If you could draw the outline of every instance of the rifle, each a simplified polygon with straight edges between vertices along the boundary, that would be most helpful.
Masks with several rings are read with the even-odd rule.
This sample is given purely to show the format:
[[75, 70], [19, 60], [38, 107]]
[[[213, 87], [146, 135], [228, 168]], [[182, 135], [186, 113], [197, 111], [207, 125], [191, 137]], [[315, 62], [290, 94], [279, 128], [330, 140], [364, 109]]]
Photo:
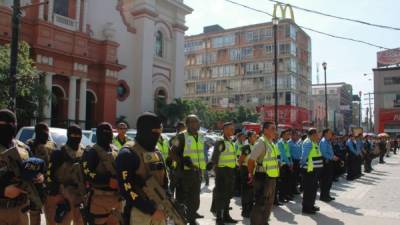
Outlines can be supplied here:
[[[22, 176], [21, 167], [22, 163], [22, 159], [20, 157], [17, 147], [13, 147], [9, 149], [8, 149], [3, 152], [0, 153], [1, 158], [6, 161], [6, 162], [8, 166], [17, 178], [21, 178]], [[30, 202], [30, 205], [34, 205], [37, 208], [42, 208], [43, 204], [38, 191], [34, 183], [30, 180], [28, 180], [20, 179], [18, 183], [18, 187], [27, 192], [27, 196]]]
[[184, 215], [185, 215], [184, 210], [183, 208], [179, 206], [166, 195], [165, 191], [160, 185], [154, 177], [149, 177], [146, 181], [144, 186], [142, 190], [148, 198], [154, 202], [158, 205], [162, 207], [161, 208], [166, 214], [169, 218], [173, 220], [176, 225], [186, 225], [187, 221]]

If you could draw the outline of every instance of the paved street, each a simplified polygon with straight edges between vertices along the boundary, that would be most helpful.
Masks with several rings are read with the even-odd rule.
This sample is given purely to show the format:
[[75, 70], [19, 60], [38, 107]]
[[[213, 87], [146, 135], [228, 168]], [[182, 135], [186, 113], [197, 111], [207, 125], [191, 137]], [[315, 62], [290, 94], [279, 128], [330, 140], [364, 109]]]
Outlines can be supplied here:
[[[315, 224], [328, 225], [340, 225], [344, 224], [359, 225], [371, 224], [376, 225], [398, 225], [400, 218], [400, 156], [396, 155], [386, 159], [387, 164], [377, 164], [376, 159], [373, 173], [367, 174], [357, 181], [349, 182], [343, 178], [338, 182], [334, 184], [333, 195], [337, 200], [328, 204], [317, 200], [317, 204], [321, 209], [319, 214], [312, 216], [306, 216], [301, 214], [301, 198], [297, 197], [294, 202], [289, 203], [282, 207], [275, 207], [271, 219], [270, 224], [292, 224], [311, 225]], [[203, 192], [201, 196], [201, 205], [200, 214], [205, 215], [206, 219], [199, 220], [200, 225], [208, 225], [215, 224], [215, 220], [209, 210], [210, 208], [212, 195], [210, 190], [203, 188]], [[232, 210], [231, 214], [233, 218], [242, 220], [238, 225], [251, 225], [249, 220], [243, 220], [240, 215], [240, 200], [237, 198], [231, 201]], [[42, 225], [46, 225], [43, 221]]]
[[[297, 197], [295, 203], [286, 204], [284, 207], [275, 207], [271, 219], [270, 224], [292, 224], [311, 225], [315, 224], [328, 225], [340, 225], [344, 224], [359, 225], [371, 224], [376, 225], [396, 225], [400, 224], [400, 157], [397, 155], [386, 159], [387, 164], [377, 164], [376, 159], [373, 173], [367, 174], [358, 180], [353, 182], [349, 182], [343, 178], [338, 182], [334, 184], [333, 195], [337, 200], [329, 204], [319, 201], [316, 204], [322, 209], [319, 214], [312, 216], [306, 216], [301, 214], [301, 198]], [[215, 220], [208, 218], [213, 218], [209, 210], [211, 203], [211, 198], [212, 194], [205, 191], [202, 195], [201, 210], [199, 212], [207, 218], [199, 221], [201, 225], [208, 225], [215, 224]], [[230, 202], [234, 210], [230, 212], [234, 219], [241, 219], [242, 221], [237, 224], [250, 224], [249, 220], [242, 220], [240, 214], [240, 199], [235, 199]]]

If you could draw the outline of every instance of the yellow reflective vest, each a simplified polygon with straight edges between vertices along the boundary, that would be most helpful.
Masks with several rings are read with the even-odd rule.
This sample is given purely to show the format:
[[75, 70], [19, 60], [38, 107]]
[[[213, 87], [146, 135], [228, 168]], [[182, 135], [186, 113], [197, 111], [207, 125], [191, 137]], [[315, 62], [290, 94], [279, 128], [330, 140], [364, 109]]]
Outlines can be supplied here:
[[[185, 142], [184, 148], [183, 157], [190, 157], [191, 160], [194, 166], [202, 170], [205, 170], [206, 166], [205, 156], [204, 151], [204, 139], [202, 135], [198, 133], [198, 137], [197, 140], [191, 135], [188, 132], [184, 132]], [[186, 166], [184, 166], [184, 170], [190, 170], [193, 169]]]
[[235, 168], [236, 166], [236, 153], [234, 144], [230, 141], [226, 140], [224, 140], [225, 149], [220, 155], [217, 167], [224, 167]]
[[161, 153], [164, 159], [165, 160], [168, 156], [169, 148], [169, 144], [167, 140], [165, 139], [161, 139], [161, 137], [157, 143], [157, 148]]
[[[278, 147], [273, 143], [272, 143], [265, 138], [263, 137], [259, 138], [264, 142], [266, 150], [266, 152], [265, 157], [264, 155], [263, 165], [265, 168], [267, 175], [274, 178], [279, 177], [279, 160], [278, 162], [279, 151]], [[272, 151], [269, 151], [266, 149], [270, 149]]]
[[322, 169], [323, 167], [323, 158], [321, 153], [319, 149], [319, 147], [316, 143], [312, 142], [312, 148], [309, 153], [307, 163], [307, 172], [311, 172], [315, 170], [313, 169]]

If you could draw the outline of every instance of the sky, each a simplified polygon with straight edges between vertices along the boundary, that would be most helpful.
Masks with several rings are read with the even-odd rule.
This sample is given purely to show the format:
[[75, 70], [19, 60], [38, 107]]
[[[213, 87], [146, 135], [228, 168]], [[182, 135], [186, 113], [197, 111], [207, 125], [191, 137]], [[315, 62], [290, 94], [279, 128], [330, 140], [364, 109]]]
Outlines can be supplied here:
[[[336, 39], [318, 34], [311, 31], [305, 31], [311, 37], [312, 49], [312, 70], [313, 84], [317, 81], [316, 63], [320, 64], [320, 83], [324, 81], [323, 75], [322, 62], [327, 62], [327, 82], [345, 82], [353, 85], [353, 93], [358, 94], [360, 90], [364, 93], [373, 92], [373, 68], [376, 68], [376, 53], [382, 49], [358, 43]], [[382, 25], [400, 27], [400, 0], [281, 0], [282, 2], [339, 16], [351, 18]], [[186, 17], [186, 25], [190, 28], [186, 31], [186, 35], [192, 35], [202, 33], [204, 26], [218, 24], [225, 28], [230, 28], [272, 21], [270, 16], [235, 5], [224, 0], [184, 0], [185, 4], [191, 7], [194, 11]], [[358, 39], [389, 48], [395, 48], [400, 47], [400, 31], [378, 28], [356, 23], [334, 19], [294, 9], [295, 21], [298, 25], [337, 35]], [[274, 4], [267, 0], [232, 0], [239, 3], [272, 13]]]

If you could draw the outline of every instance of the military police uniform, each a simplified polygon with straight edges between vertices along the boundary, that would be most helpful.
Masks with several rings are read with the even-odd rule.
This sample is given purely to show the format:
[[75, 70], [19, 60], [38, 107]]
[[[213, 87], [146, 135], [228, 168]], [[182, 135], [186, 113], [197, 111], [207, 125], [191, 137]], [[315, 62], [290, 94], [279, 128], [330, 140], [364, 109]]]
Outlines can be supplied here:
[[61, 149], [53, 152], [49, 166], [47, 179], [49, 191], [49, 195], [47, 199], [47, 203], [45, 208], [46, 214], [47, 225], [56, 224], [55, 217], [57, 207], [61, 207], [67, 203], [69, 210], [65, 210], [67, 211], [59, 224], [64, 225], [69, 225], [73, 221], [75, 225], [83, 225], [82, 217], [80, 213], [79, 206], [83, 202], [86, 191], [84, 181], [78, 178], [83, 178], [82, 158], [84, 151], [83, 147], [79, 146], [77, 150], [72, 149], [69, 145], [63, 145]]
[[275, 197], [275, 192], [277, 179], [279, 176], [279, 163], [278, 159], [279, 151], [276, 145], [270, 140], [263, 136], [258, 141], [255, 145], [250, 155], [250, 159], [255, 161], [257, 165], [256, 166], [255, 171], [247, 171], [250, 173], [254, 173], [254, 192], [255, 204], [251, 212], [250, 219], [252, 225], [264, 225], [268, 224], [269, 216], [270, 216]]
[[90, 184], [90, 192], [87, 204], [90, 213], [95, 225], [105, 224], [110, 225], [119, 224], [120, 216], [122, 209], [121, 199], [116, 184], [116, 178], [117, 178], [115, 161], [118, 151], [114, 146], [110, 144], [108, 149], [105, 149], [96, 143], [90, 150], [84, 153], [83, 162], [84, 173]]
[[179, 134], [175, 140], [174, 147], [178, 161], [177, 177], [176, 198], [178, 202], [183, 204], [187, 207], [188, 213], [188, 219], [190, 223], [194, 223], [194, 222], [198, 216], [197, 211], [200, 205], [201, 171], [206, 169], [206, 164], [204, 152], [204, 137], [200, 134], [194, 136], [186, 131]]
[[211, 161], [215, 168], [215, 187], [213, 193], [214, 208], [211, 210], [216, 212], [217, 218], [217, 224], [222, 224], [225, 222], [237, 222], [235, 221], [228, 221], [233, 219], [229, 215], [229, 206], [230, 200], [233, 196], [234, 192], [235, 172], [236, 166], [236, 158], [235, 147], [231, 140], [225, 138], [225, 139], [217, 141], [215, 145], [214, 150]]
[[[21, 179], [21, 177], [15, 177], [14, 172], [10, 170], [8, 166], [6, 161], [0, 156], [0, 168], [2, 171], [0, 174], [0, 224], [15, 225], [28, 225], [28, 201], [27, 197], [24, 193], [13, 199], [8, 198], [4, 196], [4, 192], [6, 187], [16, 183], [17, 179]], [[29, 159], [29, 149], [26, 145], [14, 139], [13, 146], [17, 147], [18, 152], [20, 157], [23, 161]], [[0, 154], [4, 152], [8, 149], [0, 144]]]
[[[37, 143], [37, 141], [33, 139], [27, 141], [27, 143], [31, 150], [33, 154], [33, 156], [41, 159], [45, 161], [46, 169], [49, 164], [52, 153], [57, 149], [57, 146], [55, 142], [48, 140], [45, 144]], [[40, 225], [41, 223], [41, 215], [42, 209], [35, 207], [37, 206], [32, 206], [32, 207], [29, 214], [30, 220], [30, 225]], [[42, 200], [44, 203], [44, 213], [46, 214], [46, 218], [48, 213], [45, 208], [49, 208], [51, 207], [46, 207], [47, 203], [47, 193], [45, 193], [45, 186], [42, 184], [36, 184], [37, 187], [40, 195], [41, 195]]]

